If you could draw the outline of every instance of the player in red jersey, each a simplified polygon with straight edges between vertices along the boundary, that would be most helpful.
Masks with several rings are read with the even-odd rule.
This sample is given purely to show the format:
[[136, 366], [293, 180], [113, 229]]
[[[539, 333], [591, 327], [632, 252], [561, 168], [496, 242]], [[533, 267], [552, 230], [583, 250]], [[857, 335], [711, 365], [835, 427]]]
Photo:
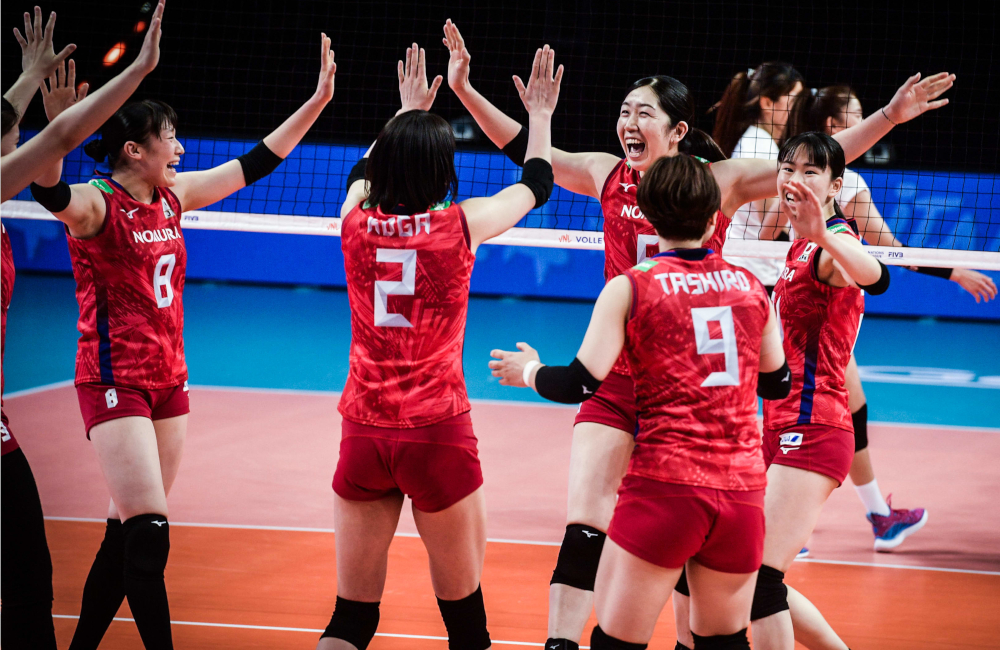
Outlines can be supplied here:
[[[878, 295], [888, 288], [889, 275], [886, 267], [865, 252], [859, 238], [840, 211], [835, 199], [842, 186], [845, 158], [839, 143], [826, 134], [811, 132], [790, 138], [780, 150], [778, 187], [782, 210], [800, 238], [793, 243], [773, 296], [784, 338], [783, 345], [792, 373], [792, 392], [785, 399], [764, 403], [764, 455], [769, 466], [765, 510], [768, 525], [763, 562], [758, 576], [751, 616], [755, 648], [793, 648], [794, 638], [784, 574], [811, 533], [827, 498], [849, 473], [854, 453], [854, 435], [844, 378], [864, 311], [863, 289]], [[799, 607], [796, 616], [820, 616], [815, 608]], [[802, 595], [795, 597], [809, 605]]]
[[[112, 174], [72, 187], [60, 181], [61, 163], [50, 168], [32, 187], [33, 196], [65, 224], [81, 313], [75, 382], [88, 436], [92, 442], [111, 494], [106, 534], [85, 585], [81, 615], [71, 649], [96, 648], [126, 595], [146, 648], [172, 648], [169, 613], [163, 574], [170, 546], [166, 498], [178, 470], [189, 413], [187, 375], [182, 336], [186, 255], [180, 223], [181, 213], [214, 203], [269, 173], [294, 149], [333, 96], [335, 65], [328, 37], [321, 36], [321, 70], [316, 91], [302, 107], [246, 155], [209, 170], [178, 173], [175, 168], [185, 150], [176, 137], [177, 116], [165, 103], [149, 100], [124, 106], [102, 127], [102, 137], [87, 144], [85, 151], [100, 162], [107, 156]], [[45, 98], [49, 117], [77, 100], [74, 87], [60, 77]]]
[[[570, 463], [567, 529], [550, 587], [548, 648], [575, 649], [593, 604], [593, 583], [604, 537], [615, 503], [615, 496], [634, 442], [635, 405], [631, 379], [623, 361], [602, 384], [600, 395], [584, 403], [575, 423]], [[657, 158], [688, 152], [687, 138], [694, 115], [694, 103], [685, 85], [668, 76], [652, 76], [633, 83], [622, 103], [616, 132], [626, 158], [602, 152], [571, 153], [554, 148], [552, 163], [557, 186], [600, 200], [604, 216], [605, 276], [608, 282], [643, 257], [644, 247], [656, 242], [635, 201], [635, 190], [642, 175]], [[907, 80], [884, 109], [836, 136], [850, 161], [860, 156], [893, 127], [948, 102], [938, 99], [954, 82], [954, 75], [942, 73], [921, 80], [919, 74]], [[469, 80], [470, 55], [456, 26], [447, 21], [444, 41], [451, 53], [448, 83], [489, 138], [517, 164], [524, 160], [522, 126], [494, 106], [474, 89]], [[777, 171], [773, 160], [736, 159], [717, 162], [710, 167], [722, 191], [721, 212], [728, 218], [742, 205], [774, 195]], [[583, 529], [599, 531], [595, 538], [583, 533]]]
[[520, 352], [493, 351], [490, 366], [503, 385], [532, 386], [544, 397], [563, 402], [581, 402], [595, 395], [623, 352], [635, 379], [635, 396], [639, 411], [637, 442], [618, 495], [594, 588], [598, 625], [591, 637], [592, 649], [645, 648], [685, 564], [695, 593], [690, 624], [696, 648], [749, 648], [746, 634], [755, 578], [763, 552], [765, 471], [756, 419], [758, 393], [770, 399], [786, 396], [791, 384], [774, 313], [764, 287], [753, 276], [704, 246], [716, 226], [721, 193], [711, 171], [688, 156], [659, 158], [647, 172], [637, 198], [646, 216], [657, 228], [659, 253], [610, 281], [600, 295], [580, 351], [570, 367], [543, 367], [531, 346], [519, 342]]
[[340, 455], [334, 479], [338, 595], [333, 615], [316, 648], [320, 650], [365, 649], [376, 632], [390, 546], [406, 494], [411, 498], [414, 519], [429, 556], [433, 587], [452, 648], [483, 650], [491, 645], [480, 583], [486, 543], [483, 483], [463, 373], [462, 352], [471, 273], [478, 245], [510, 229], [532, 209], [545, 203], [552, 190], [550, 124], [564, 70], [554, 70], [554, 53], [547, 46], [537, 51], [527, 87], [515, 79], [529, 117], [530, 133], [522, 181], [492, 196], [452, 202], [457, 192], [454, 133], [447, 121], [429, 112], [442, 79], [439, 75], [428, 88], [424, 53], [414, 44], [398, 67], [401, 108], [348, 178], [348, 196], [342, 208], [342, 241], [352, 320], [352, 335], [349, 376], [338, 408], [343, 417]]

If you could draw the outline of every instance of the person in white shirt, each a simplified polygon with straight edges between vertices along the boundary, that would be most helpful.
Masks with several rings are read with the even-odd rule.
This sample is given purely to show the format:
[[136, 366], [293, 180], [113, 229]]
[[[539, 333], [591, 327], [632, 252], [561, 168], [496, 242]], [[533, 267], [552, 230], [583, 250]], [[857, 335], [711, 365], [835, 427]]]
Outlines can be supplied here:
[[[803, 89], [802, 75], [788, 63], [768, 62], [746, 72], [740, 72], [734, 75], [721, 100], [713, 109], [716, 115], [713, 137], [725, 153], [732, 158], [758, 158], [777, 161], [780, 142], [784, 139], [791, 103]], [[780, 238], [783, 231], [777, 224], [780, 216], [777, 197], [750, 203], [739, 208], [733, 215], [731, 224], [727, 232], [727, 239], [773, 240]], [[777, 280], [784, 261], [778, 260], [726, 256], [726, 260], [749, 270], [771, 291]]]

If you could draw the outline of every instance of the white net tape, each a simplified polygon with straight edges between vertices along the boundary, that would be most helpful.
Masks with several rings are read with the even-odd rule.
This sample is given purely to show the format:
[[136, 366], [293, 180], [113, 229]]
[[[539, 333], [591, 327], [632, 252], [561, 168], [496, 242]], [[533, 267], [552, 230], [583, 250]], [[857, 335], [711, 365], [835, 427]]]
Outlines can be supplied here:
[[[211, 230], [308, 235], [340, 236], [341, 221], [339, 217], [333, 218], [209, 211], [193, 211], [182, 214], [181, 225], [186, 230]], [[963, 251], [943, 249], [873, 246], [865, 246], [869, 253], [887, 265], [974, 269], [1000, 271], [1000, 252]], [[487, 244], [591, 250], [604, 250], [603, 232], [534, 228], [513, 228], [506, 233], [486, 242]], [[790, 244], [786, 242], [729, 239], [725, 244], [724, 253], [732, 256], [784, 260]], [[52, 214], [33, 201], [10, 200], [2, 205], [0, 216], [4, 219], [56, 220]]]

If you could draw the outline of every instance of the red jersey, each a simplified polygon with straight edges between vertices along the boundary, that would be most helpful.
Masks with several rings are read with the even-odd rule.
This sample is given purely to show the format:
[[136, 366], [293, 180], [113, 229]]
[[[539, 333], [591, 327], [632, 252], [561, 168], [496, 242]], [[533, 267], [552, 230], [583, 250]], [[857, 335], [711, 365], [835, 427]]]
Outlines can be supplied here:
[[661, 253], [625, 272], [632, 283], [633, 305], [626, 328], [625, 351], [634, 381], [639, 424], [628, 473], [666, 482], [737, 491], [760, 490], [767, 484], [757, 420], [757, 383], [762, 333], [769, 316], [769, 299], [763, 286], [750, 273], [723, 260], [721, 255], [702, 249]]
[[[604, 221], [605, 267], [604, 272], [606, 283], [627, 270], [658, 253], [658, 236], [654, 228], [643, 215], [637, 204], [636, 195], [641, 175], [628, 165], [626, 160], [621, 160], [608, 177], [601, 191], [600, 200]], [[704, 246], [721, 253], [730, 219], [719, 211], [716, 216], [717, 220], [715, 232]], [[612, 372], [628, 374], [629, 370], [623, 354], [615, 363]]]
[[372, 426], [399, 428], [414, 428], [430, 425], [470, 410], [464, 378], [462, 361], [470, 278], [475, 258], [470, 247], [470, 237], [464, 212], [458, 204], [446, 203], [432, 207], [427, 213], [412, 215], [385, 214], [377, 207], [356, 206], [343, 221], [341, 237], [352, 318], [352, 333], [349, 374], [338, 409], [347, 420]]
[[[856, 287], [835, 288], [818, 280], [816, 268], [822, 248], [805, 239], [798, 239], [790, 247], [783, 270], [774, 290], [774, 299], [783, 336], [783, 347], [792, 375], [792, 387], [789, 396], [781, 400], [764, 401], [764, 427], [772, 431], [803, 424], [822, 424], [853, 431], [845, 379], [845, 373], [858, 333], [864, 310], [864, 293]], [[838, 216], [827, 221], [828, 230], [857, 237], [849, 222]]]
[[9, 420], [2, 408], [2, 396], [5, 386], [5, 380], [3, 376], [3, 356], [5, 352], [5, 341], [7, 330], [6, 324], [8, 308], [10, 304], [15, 277], [15, 270], [10, 241], [6, 230], [0, 223], [0, 268], [0, 312], [2, 320], [2, 332], [0, 332], [0, 455], [4, 455], [17, 449], [19, 445], [8, 428]]
[[180, 222], [181, 205], [170, 189], [155, 187], [151, 204], [140, 203], [109, 177], [89, 181], [100, 190], [106, 206], [105, 220], [98, 234], [88, 239], [78, 239], [67, 234], [70, 255], [77, 286], [76, 295], [80, 308], [78, 347], [75, 384], [97, 383], [143, 389], [163, 389], [183, 383], [187, 378], [182, 335], [183, 325], [182, 295], [185, 281], [186, 253]]

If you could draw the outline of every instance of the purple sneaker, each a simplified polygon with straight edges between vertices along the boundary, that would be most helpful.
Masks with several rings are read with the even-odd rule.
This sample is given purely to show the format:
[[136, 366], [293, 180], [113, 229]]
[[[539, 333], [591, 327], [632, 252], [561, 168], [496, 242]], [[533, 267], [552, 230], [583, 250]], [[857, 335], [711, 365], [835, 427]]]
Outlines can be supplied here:
[[928, 517], [927, 511], [923, 507], [910, 510], [904, 509], [891, 509], [891, 494], [886, 500], [890, 508], [890, 514], [886, 516], [870, 513], [866, 517], [872, 525], [875, 537], [874, 550], [881, 552], [887, 552], [899, 546], [905, 538], [917, 531], [926, 524]]

